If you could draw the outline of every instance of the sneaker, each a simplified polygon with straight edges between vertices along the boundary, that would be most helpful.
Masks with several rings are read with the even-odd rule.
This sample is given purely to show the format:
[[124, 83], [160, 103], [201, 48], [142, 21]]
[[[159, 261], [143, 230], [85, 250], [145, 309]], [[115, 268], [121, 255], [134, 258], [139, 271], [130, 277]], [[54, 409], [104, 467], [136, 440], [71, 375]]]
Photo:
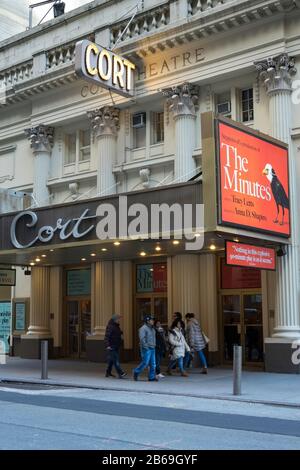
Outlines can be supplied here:
[[133, 379], [134, 381], [138, 381], [138, 374], [134, 372], [133, 375]]
[[201, 374], [207, 374], [208, 372], [207, 368], [203, 368], [201, 372]]
[[189, 377], [189, 375], [184, 371], [185, 372], [181, 372], [181, 376], [185, 377]]
[[159, 375], [158, 373], [158, 378], [163, 378], [166, 376], [164, 374], [160, 373]]
[[120, 380], [121, 379], [127, 376], [127, 373], [126, 372], [122, 372], [119, 376]]
[[113, 377], [115, 378], [116, 376], [114, 374], [106, 372], [105, 376], [106, 378]]
[[160, 380], [156, 377], [152, 379], [148, 379], [149, 382], [157, 382]]

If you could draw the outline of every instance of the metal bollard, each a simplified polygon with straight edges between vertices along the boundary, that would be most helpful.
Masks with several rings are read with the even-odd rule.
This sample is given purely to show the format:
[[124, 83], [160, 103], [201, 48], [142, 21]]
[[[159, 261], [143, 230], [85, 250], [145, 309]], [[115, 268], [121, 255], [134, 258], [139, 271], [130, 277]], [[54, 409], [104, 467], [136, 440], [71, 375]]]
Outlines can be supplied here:
[[241, 386], [242, 366], [242, 346], [236, 345], [234, 345], [233, 356], [233, 395], [241, 395]]
[[47, 380], [48, 378], [48, 342], [47, 340], [43, 340], [42, 342], [41, 340], [41, 379], [43, 380]]

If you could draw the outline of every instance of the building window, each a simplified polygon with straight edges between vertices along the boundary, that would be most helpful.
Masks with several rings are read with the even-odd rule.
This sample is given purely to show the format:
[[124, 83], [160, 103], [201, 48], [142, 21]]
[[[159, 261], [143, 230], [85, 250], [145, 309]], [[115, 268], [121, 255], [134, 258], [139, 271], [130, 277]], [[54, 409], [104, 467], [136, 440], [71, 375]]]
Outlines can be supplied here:
[[133, 148], [135, 149], [142, 148], [146, 147], [146, 112], [139, 112], [132, 115], [133, 140]]
[[90, 131], [88, 130], [83, 130], [85, 131], [80, 131], [80, 137], [79, 141], [80, 145], [79, 157], [79, 161], [85, 161], [90, 159]]
[[67, 165], [74, 164], [77, 162], [81, 162], [90, 160], [90, 130], [79, 130], [70, 134], [66, 134], [65, 139], [65, 153], [64, 164]]
[[253, 98], [253, 88], [248, 88], [250, 89], [245, 89], [241, 91], [242, 114], [242, 122], [246, 122], [253, 121], [254, 119]]
[[222, 93], [216, 95], [216, 113], [222, 115], [226, 117], [231, 118], [231, 95], [230, 91]]
[[164, 142], [164, 112], [153, 112], [151, 117], [152, 131], [152, 135], [151, 144], [158, 144]]

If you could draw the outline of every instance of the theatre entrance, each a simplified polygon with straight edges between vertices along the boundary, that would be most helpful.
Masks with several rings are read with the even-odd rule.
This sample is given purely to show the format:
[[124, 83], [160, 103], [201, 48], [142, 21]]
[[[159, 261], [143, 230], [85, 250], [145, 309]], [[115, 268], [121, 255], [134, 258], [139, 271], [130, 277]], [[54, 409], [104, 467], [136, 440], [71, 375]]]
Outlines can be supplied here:
[[91, 333], [91, 303], [90, 299], [73, 299], [66, 302], [67, 315], [68, 329], [67, 334], [68, 332], [68, 356], [74, 358], [86, 358], [86, 339], [87, 335]]
[[262, 303], [261, 280], [261, 272], [255, 269], [231, 267], [225, 265], [223, 258], [221, 261], [221, 271], [220, 307], [221, 325], [222, 363], [231, 363], [233, 360], [233, 347], [236, 343], [242, 346], [243, 354], [243, 363], [246, 365], [262, 365], [263, 361], [263, 324]]
[[167, 330], [168, 322], [168, 308], [167, 285], [167, 262], [159, 262], [161, 263], [137, 264], [136, 269], [135, 283], [136, 287], [135, 302], [135, 318], [133, 323], [134, 329], [133, 333], [134, 343], [135, 359], [139, 359], [139, 346], [138, 329], [142, 326], [145, 315], [150, 315], [161, 322], [162, 326]]
[[91, 334], [92, 327], [91, 322], [91, 269], [74, 268], [65, 271], [65, 285], [64, 312], [64, 322], [65, 326], [64, 331], [64, 346], [65, 356], [76, 359], [86, 358], [86, 344], [87, 336]]

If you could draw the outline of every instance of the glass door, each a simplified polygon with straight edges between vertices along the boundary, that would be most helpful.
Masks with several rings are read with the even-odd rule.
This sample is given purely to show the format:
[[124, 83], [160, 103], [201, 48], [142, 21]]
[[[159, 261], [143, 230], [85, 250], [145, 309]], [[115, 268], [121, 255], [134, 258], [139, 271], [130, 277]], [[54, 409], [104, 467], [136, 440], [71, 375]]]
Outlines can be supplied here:
[[236, 344], [241, 344], [241, 300], [239, 295], [222, 295], [222, 312], [223, 324], [224, 346], [224, 358], [225, 362], [233, 360], [233, 346]]
[[224, 362], [232, 362], [233, 358], [233, 346], [236, 344], [241, 345], [243, 349], [243, 360], [244, 364], [259, 363], [263, 361], [263, 332], [262, 309], [262, 295], [259, 293], [246, 293], [240, 292], [238, 293], [221, 295], [221, 311], [223, 327], [223, 358]]
[[162, 326], [167, 330], [168, 322], [168, 304], [167, 295], [161, 294], [146, 294], [136, 297], [136, 306], [135, 315], [134, 330], [133, 335], [134, 339], [135, 359], [139, 359], [139, 343], [138, 332], [139, 328], [143, 325], [145, 315], [150, 315], [161, 322]]
[[262, 307], [262, 294], [244, 294], [243, 297], [244, 325], [244, 331], [245, 339], [244, 337], [245, 351], [245, 362], [252, 363], [263, 361], [263, 330]]
[[67, 330], [68, 336], [68, 356], [75, 358], [80, 358], [85, 357], [86, 353], [86, 339], [87, 335], [91, 333], [91, 304], [90, 300], [70, 300], [66, 302], [67, 316], [67, 322], [68, 326]]

